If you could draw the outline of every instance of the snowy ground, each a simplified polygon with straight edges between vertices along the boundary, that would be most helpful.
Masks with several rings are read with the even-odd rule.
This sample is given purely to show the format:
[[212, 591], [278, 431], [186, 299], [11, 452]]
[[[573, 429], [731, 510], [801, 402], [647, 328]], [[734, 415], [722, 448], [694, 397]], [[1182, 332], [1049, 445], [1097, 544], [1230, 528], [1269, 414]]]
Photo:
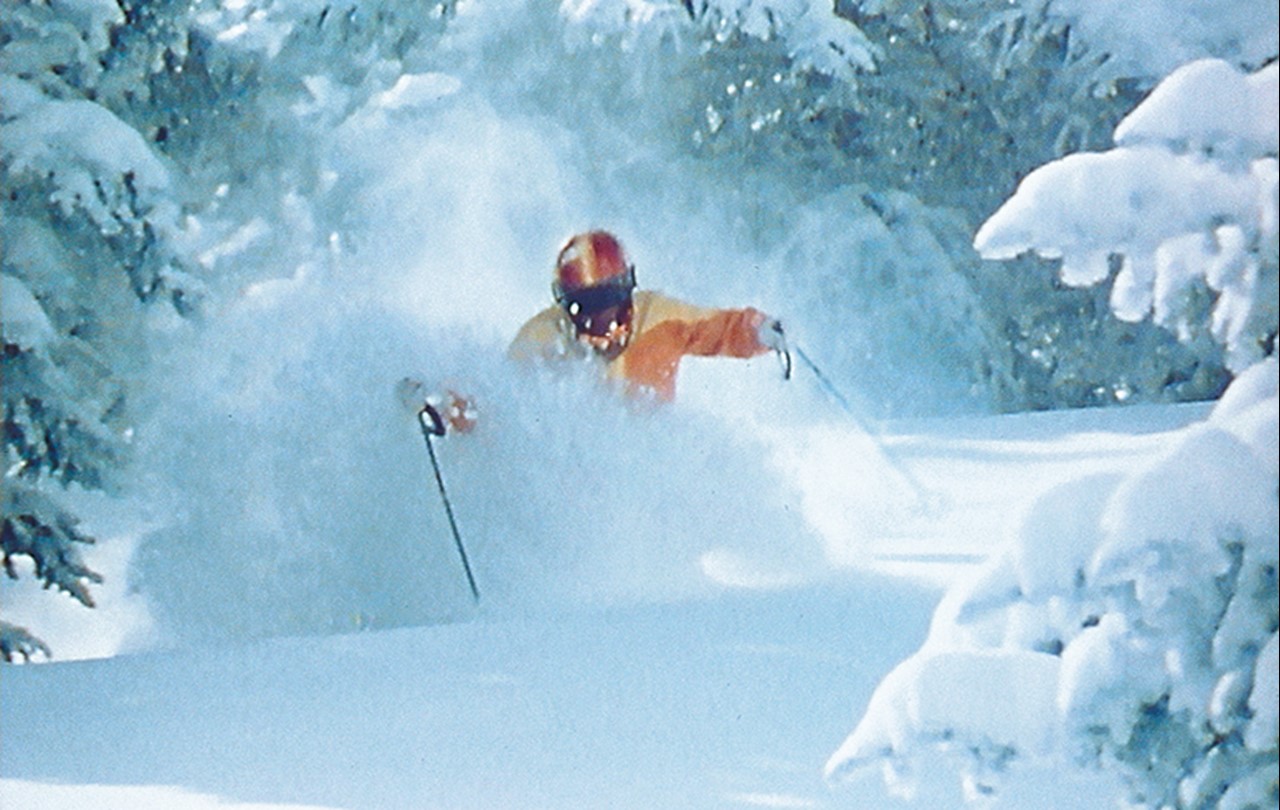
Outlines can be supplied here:
[[[923, 641], [940, 589], [1000, 545], [1009, 525], [1037, 494], [1064, 480], [1100, 470], [1129, 470], [1168, 447], [1175, 428], [1205, 415], [1200, 405], [945, 420], [894, 425], [881, 441], [926, 493], [902, 500], [895, 522], [880, 514], [853, 538], [843, 504], [859, 503], [858, 490], [910, 489], [857, 429], [810, 426], [808, 439], [774, 433], [775, 465], [794, 476], [805, 520], [824, 538], [826, 567], [800, 566], [787, 581], [769, 581], [760, 565], [735, 556], [703, 558], [705, 573], [731, 586], [674, 600], [663, 596], [485, 616], [457, 624], [124, 655], [108, 659], [5, 668], [0, 794], [4, 807], [257, 807], [260, 803], [351, 808], [945, 807], [959, 798], [923, 791], [912, 803], [889, 799], [875, 778], [831, 788], [822, 781], [822, 766], [859, 717], [878, 681]], [[1093, 807], [1112, 786], [1066, 774], [1032, 774], [1005, 796], [1004, 807]], [[691, 372], [689, 399], [697, 405], [700, 371]]]

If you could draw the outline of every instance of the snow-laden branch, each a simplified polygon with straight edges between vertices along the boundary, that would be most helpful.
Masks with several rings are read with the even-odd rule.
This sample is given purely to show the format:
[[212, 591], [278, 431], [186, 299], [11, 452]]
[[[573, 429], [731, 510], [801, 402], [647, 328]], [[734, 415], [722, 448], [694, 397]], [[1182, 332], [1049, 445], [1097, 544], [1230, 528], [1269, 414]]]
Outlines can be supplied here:
[[1251, 75], [1243, 75], [1228, 63], [1213, 58], [1190, 63], [1167, 78], [1117, 126], [1113, 137], [1117, 145], [1123, 147], [1154, 143], [1185, 151], [1245, 156], [1275, 154], [1278, 137], [1278, 65], [1273, 63]]
[[1199, 282], [1217, 297], [1208, 328], [1227, 351], [1232, 366], [1239, 371], [1262, 356], [1261, 340], [1275, 331], [1277, 253], [1277, 68], [1275, 64], [1248, 76], [1219, 60], [1200, 60], [1177, 70], [1116, 128], [1116, 148], [1104, 153], [1075, 154], [1042, 166], [1023, 180], [1017, 191], [978, 231], [973, 245], [985, 258], [1003, 260], [1031, 252], [1062, 261], [1061, 278], [1071, 286], [1089, 286], [1106, 280], [1118, 264], [1111, 297], [1112, 311], [1123, 320], [1137, 321], [1151, 315], [1157, 323], [1187, 334], [1190, 294]]
[[0, 102], [6, 111], [0, 125], [0, 160], [7, 164], [11, 179], [26, 181], [46, 179], [54, 186], [50, 200], [59, 205], [65, 216], [83, 210], [103, 234], [113, 234], [125, 229], [141, 229], [143, 217], [165, 230], [173, 230], [177, 215], [176, 208], [167, 202], [170, 173], [138, 132], [104, 107], [88, 100], [59, 100], [51, 98], [34, 85], [10, 76], [0, 76]]
[[782, 42], [797, 69], [851, 81], [857, 72], [874, 70], [882, 51], [854, 23], [836, 14], [835, 4], [827, 0], [690, 0], [680, 3], [645, 0], [563, 0], [560, 12], [571, 22], [608, 34], [632, 34], [635, 29], [650, 27], [666, 30], [692, 18], [710, 24], [717, 38], [726, 38], [734, 33], [762, 41], [778, 40]]
[[[1175, 2], [1160, 2], [1125, 0], [1043, 0], [1049, 14], [1069, 25], [1073, 42], [1087, 43], [1088, 49], [1106, 55], [1106, 61], [1099, 67], [1099, 78], [1104, 81], [1137, 77], [1158, 77], [1171, 73], [1181, 65], [1205, 55], [1212, 55], [1241, 64], [1259, 65], [1276, 55], [1277, 8], [1271, 4], [1247, 0], [1179, 0]], [[1040, 2], [1024, 2], [1019, 5], [1035, 7]]]

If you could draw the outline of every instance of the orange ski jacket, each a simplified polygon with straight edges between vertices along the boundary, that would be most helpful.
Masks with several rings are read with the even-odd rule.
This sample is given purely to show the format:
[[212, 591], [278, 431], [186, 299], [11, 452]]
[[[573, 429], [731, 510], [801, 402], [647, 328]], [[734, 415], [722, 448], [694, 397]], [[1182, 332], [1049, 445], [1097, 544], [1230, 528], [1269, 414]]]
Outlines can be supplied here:
[[[713, 309], [696, 307], [654, 292], [638, 291], [633, 294], [634, 309], [630, 337], [626, 347], [617, 357], [605, 363], [608, 378], [622, 381], [630, 394], [639, 395], [649, 392], [662, 402], [674, 401], [679, 362], [686, 355], [748, 358], [770, 351], [759, 341], [759, 328], [768, 318], [755, 308], [733, 309]], [[522, 326], [509, 348], [508, 356], [519, 361], [553, 361], [591, 356], [593, 350], [576, 340], [573, 323], [559, 306], [554, 305], [537, 314]]]

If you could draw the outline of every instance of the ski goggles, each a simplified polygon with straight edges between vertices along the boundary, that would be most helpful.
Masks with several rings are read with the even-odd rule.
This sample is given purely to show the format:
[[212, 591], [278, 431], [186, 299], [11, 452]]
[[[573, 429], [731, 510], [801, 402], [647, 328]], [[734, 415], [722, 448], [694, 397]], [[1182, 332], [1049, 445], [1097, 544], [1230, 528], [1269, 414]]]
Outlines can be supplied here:
[[553, 293], [557, 302], [566, 313], [579, 333], [599, 337], [605, 337], [620, 324], [629, 319], [631, 312], [632, 295], [635, 285], [634, 267], [630, 267], [626, 273], [596, 285], [576, 290], [566, 290], [559, 283], [553, 284]]

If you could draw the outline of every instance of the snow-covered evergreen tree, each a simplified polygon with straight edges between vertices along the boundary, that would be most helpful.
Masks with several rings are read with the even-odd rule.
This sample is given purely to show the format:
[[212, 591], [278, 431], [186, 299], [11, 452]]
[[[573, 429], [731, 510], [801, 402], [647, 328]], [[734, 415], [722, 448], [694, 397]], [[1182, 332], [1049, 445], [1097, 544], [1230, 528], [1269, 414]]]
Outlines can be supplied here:
[[1119, 771], [1140, 807], [1262, 809], [1280, 799], [1277, 779], [1276, 631], [1278, 622], [1277, 563], [1277, 364], [1273, 358], [1252, 367], [1233, 383], [1206, 423], [1188, 428], [1163, 458], [1125, 479], [1113, 474], [1088, 475], [1045, 493], [1023, 517], [1008, 548], [990, 560], [975, 579], [949, 593], [937, 611], [926, 643], [882, 681], [859, 724], [828, 764], [828, 774], [838, 782], [869, 766], [883, 767], [891, 786], [909, 793], [922, 774], [953, 773], [969, 799], [994, 798], [1010, 773], [1042, 761], [1073, 762]]
[[[189, 307], [194, 286], [182, 270], [174, 243], [179, 225], [170, 171], [149, 142], [98, 100], [110, 79], [127, 86], [146, 85], [147, 71], [112, 71], [108, 56], [127, 17], [114, 2], [68, 4], [14, 3], [0, 10], [0, 184], [5, 189], [0, 220], [0, 241], [3, 245], [3, 353], [5, 458], [2, 544], [6, 574], [17, 578], [25, 557], [41, 581], [92, 607], [89, 585], [100, 578], [83, 563], [77, 547], [94, 541], [59, 501], [57, 487], [113, 489], [128, 454], [130, 377], [144, 366], [144, 302], [166, 297], [182, 311]], [[6, 660], [47, 651], [26, 631], [6, 624], [0, 630], [0, 647]]]
[[[991, 561], [976, 581], [951, 593], [940, 607], [925, 646], [884, 680], [862, 721], [828, 766], [835, 778], [881, 763], [904, 790], [917, 772], [939, 762], [957, 772], [973, 799], [994, 794], [1004, 773], [1028, 761], [1058, 757], [1119, 770], [1141, 807], [1271, 807], [1277, 802], [1275, 656], [1278, 619], [1277, 570], [1277, 364], [1273, 356], [1276, 330], [1277, 198], [1276, 65], [1245, 75], [1223, 61], [1201, 60], [1178, 69], [1118, 126], [1114, 151], [1069, 156], [1035, 171], [978, 233], [976, 247], [991, 258], [1008, 259], [1030, 249], [1061, 262], [1065, 283], [1090, 286], [1112, 277], [1110, 307], [1120, 319], [1135, 321], [1150, 315], [1205, 354], [1221, 346], [1239, 375], [1205, 425], [1190, 429], [1163, 460], [1128, 479], [1092, 475], [1045, 494], [1024, 519], [1010, 547]], [[962, 700], [922, 708], [915, 696], [932, 692], [944, 681]]]

